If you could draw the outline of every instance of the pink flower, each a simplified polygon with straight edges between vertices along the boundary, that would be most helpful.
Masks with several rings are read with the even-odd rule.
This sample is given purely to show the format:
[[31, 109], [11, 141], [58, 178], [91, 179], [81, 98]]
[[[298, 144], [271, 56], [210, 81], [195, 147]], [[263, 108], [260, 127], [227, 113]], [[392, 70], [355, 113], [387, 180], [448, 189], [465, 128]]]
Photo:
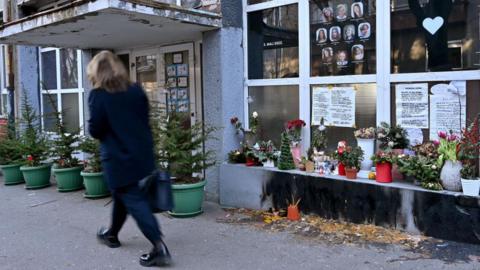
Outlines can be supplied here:
[[434, 140], [432, 141], [435, 146], [441, 145], [440, 144], [440, 142], [438, 140]]
[[33, 161], [33, 156], [32, 155], [28, 155], [27, 158], [28, 161]]
[[438, 134], [438, 136], [442, 139], [447, 139], [447, 133], [443, 131], [439, 131]]
[[451, 142], [456, 141], [458, 137], [457, 136], [457, 135], [452, 133], [452, 134], [449, 135], [447, 139], [450, 143]]

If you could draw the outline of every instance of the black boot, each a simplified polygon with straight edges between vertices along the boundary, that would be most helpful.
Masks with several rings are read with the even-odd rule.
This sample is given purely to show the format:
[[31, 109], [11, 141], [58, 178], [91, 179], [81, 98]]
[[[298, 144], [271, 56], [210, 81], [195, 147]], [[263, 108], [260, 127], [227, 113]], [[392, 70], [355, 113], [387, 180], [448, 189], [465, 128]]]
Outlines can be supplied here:
[[167, 266], [171, 265], [172, 261], [171, 256], [167, 247], [161, 239], [154, 247], [151, 252], [147, 254], [143, 254], [140, 258], [140, 265], [147, 267], [157, 266], [161, 267], [163, 266]]
[[111, 248], [117, 248], [121, 246], [121, 244], [119, 241], [117, 236], [113, 236], [109, 234], [109, 230], [103, 227], [97, 232], [97, 238], [99, 242]]

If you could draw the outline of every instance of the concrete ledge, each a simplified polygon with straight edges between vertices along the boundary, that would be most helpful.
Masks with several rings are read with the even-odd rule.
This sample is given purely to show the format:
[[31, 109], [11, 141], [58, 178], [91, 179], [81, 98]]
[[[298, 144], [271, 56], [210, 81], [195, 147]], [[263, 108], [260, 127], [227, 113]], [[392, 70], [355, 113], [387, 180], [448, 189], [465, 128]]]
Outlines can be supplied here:
[[305, 213], [313, 213], [323, 217], [328, 218], [363, 224], [373, 224], [381, 226], [448, 240], [480, 244], [480, 197], [473, 197], [465, 196], [460, 193], [445, 191], [429, 191], [408, 183], [401, 183], [381, 184], [368, 179], [349, 180], [337, 176], [327, 177], [296, 171], [280, 171], [276, 169], [257, 167], [247, 167], [243, 165], [223, 164], [220, 171], [220, 203], [225, 206], [258, 209], [266, 209], [272, 206], [276, 208], [286, 208], [286, 200], [291, 200], [292, 193], [303, 199], [299, 208]]

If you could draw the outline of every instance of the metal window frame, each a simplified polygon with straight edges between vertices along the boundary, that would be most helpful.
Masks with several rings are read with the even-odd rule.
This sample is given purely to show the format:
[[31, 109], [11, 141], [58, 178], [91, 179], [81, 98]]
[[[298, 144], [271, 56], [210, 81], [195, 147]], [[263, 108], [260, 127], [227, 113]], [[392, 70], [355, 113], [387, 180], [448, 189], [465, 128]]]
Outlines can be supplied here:
[[[310, 123], [311, 99], [310, 95], [311, 87], [315, 85], [336, 84], [360, 84], [367, 83], [376, 84], [377, 93], [376, 110], [376, 118], [377, 126], [381, 122], [391, 123], [391, 85], [403, 82], [424, 82], [454, 80], [480, 80], [480, 70], [472, 70], [437, 72], [407, 73], [397, 74], [391, 73], [391, 1], [376, 0], [376, 67], [376, 74], [317, 77], [312, 77], [310, 73], [310, 6], [308, 0], [273, 0], [263, 3], [248, 5], [246, 0], [242, 0], [243, 10], [243, 30], [244, 66], [244, 119], [245, 129], [249, 129], [248, 116], [249, 112], [248, 91], [249, 87], [258, 86], [276, 86], [299, 85], [299, 115], [307, 124], [303, 131], [302, 149], [307, 149], [310, 144]], [[249, 80], [248, 75], [248, 13], [283, 6], [298, 3], [299, 47], [299, 77], [282, 79], [257, 79]]]

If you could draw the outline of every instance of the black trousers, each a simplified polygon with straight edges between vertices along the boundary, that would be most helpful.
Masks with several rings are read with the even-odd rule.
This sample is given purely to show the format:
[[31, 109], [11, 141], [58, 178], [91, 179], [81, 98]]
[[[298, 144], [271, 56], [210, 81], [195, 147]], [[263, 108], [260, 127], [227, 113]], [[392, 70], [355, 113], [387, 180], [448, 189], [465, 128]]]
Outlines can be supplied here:
[[155, 246], [161, 240], [162, 234], [157, 221], [143, 193], [142, 193], [137, 185], [125, 187], [117, 189], [112, 192], [113, 200], [112, 221], [110, 229], [110, 234], [116, 236], [117, 236], [126, 220], [128, 214], [130, 214], [135, 220], [138, 226], [147, 239]]

